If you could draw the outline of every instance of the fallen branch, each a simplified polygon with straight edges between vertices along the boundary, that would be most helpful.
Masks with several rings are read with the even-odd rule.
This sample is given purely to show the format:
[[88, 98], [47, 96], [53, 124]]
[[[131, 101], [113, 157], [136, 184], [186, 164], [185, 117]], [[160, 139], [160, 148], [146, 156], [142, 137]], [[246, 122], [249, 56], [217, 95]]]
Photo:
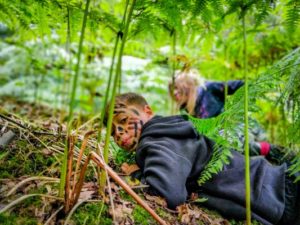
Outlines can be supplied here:
[[28, 131], [33, 134], [38, 135], [43, 135], [60, 136], [65, 136], [61, 134], [50, 133], [48, 132], [39, 131], [35, 131], [31, 129], [30, 128], [30, 127], [25, 126], [22, 124], [2, 114], [0, 114], [0, 118], [1, 118], [21, 128]]
[[43, 180], [53, 182], [59, 182], [59, 179], [58, 178], [44, 177], [30, 177], [28, 178], [27, 178], [23, 180], [14, 186], [6, 195], [6, 197], [10, 196], [12, 194], [19, 188], [23, 185], [27, 183], [28, 182], [36, 180]]
[[110, 177], [116, 181], [125, 191], [135, 199], [137, 203], [141, 205], [145, 210], [149, 212], [149, 213], [158, 223], [162, 225], [166, 225], [166, 222], [157, 215], [153, 209], [149, 207], [149, 205], [142, 200], [131, 188], [128, 184], [123, 181], [110, 167], [104, 162], [103, 161], [95, 152], [91, 152], [89, 156], [95, 163], [103, 169], [106, 170]]
[[51, 198], [63, 201], [63, 199], [61, 198], [49, 195], [41, 194], [28, 194], [30, 195], [25, 195], [13, 201], [0, 210], [0, 214], [3, 213], [11, 208], [17, 204], [28, 198], [38, 196], [47, 198]]
[[62, 206], [56, 210], [47, 220], [44, 225], [46, 225], [50, 224], [52, 220], [59, 212], [60, 211], [62, 210], [64, 206]]

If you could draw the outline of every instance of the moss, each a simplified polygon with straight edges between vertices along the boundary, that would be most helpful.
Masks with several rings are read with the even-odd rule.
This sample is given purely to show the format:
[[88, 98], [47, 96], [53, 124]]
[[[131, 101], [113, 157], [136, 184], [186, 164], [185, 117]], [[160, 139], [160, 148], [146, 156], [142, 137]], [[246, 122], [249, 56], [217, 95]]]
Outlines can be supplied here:
[[113, 151], [113, 155], [114, 161], [117, 166], [121, 166], [122, 164], [126, 162], [130, 164], [136, 163], [135, 162], [135, 153], [133, 152], [129, 152], [124, 150], [120, 148], [113, 142], [112, 143]]
[[132, 215], [133, 215], [134, 223], [134, 224], [145, 225], [152, 224], [156, 224], [156, 223], [149, 213], [143, 208], [141, 206], [137, 205], [134, 209]]
[[13, 146], [10, 150], [8, 155], [6, 155], [5, 159], [5, 163], [0, 163], [0, 178], [13, 178], [22, 176], [27, 175], [33, 175], [35, 176], [43, 171], [48, 170], [52, 164], [56, 162], [55, 158], [51, 156], [45, 156], [35, 148], [27, 142], [22, 140], [15, 141]]
[[[104, 225], [111, 225], [113, 220], [109, 217], [108, 212], [108, 207], [101, 202], [97, 203], [89, 203], [85, 204], [78, 208], [72, 218], [76, 225], [77, 224], [84, 224], [95, 225], [99, 224]], [[99, 217], [100, 214], [100, 219]]]
[[166, 211], [159, 207], [157, 207], [156, 210], [157, 214], [161, 217], [165, 219], [171, 219], [172, 216]]
[[38, 224], [38, 221], [35, 219], [31, 217], [19, 217], [19, 215], [13, 214], [4, 213], [0, 214], [0, 224], [3, 225], [34, 225]]
[[122, 189], [122, 190], [119, 191], [120, 197], [124, 200], [130, 201], [131, 202], [135, 202], [133, 199], [127, 192]]

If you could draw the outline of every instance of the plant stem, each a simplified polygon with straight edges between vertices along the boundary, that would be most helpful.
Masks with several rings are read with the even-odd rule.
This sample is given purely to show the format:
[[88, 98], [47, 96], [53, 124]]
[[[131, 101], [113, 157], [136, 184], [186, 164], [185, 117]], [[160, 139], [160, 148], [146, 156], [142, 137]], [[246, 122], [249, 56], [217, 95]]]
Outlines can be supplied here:
[[[112, 77], [114, 65], [115, 63], [115, 58], [119, 41], [119, 35], [117, 35], [114, 47], [112, 58], [111, 67], [110, 65], [109, 77], [108, 84], [106, 90], [105, 97], [103, 103], [103, 107], [101, 112], [100, 121], [98, 137], [98, 142], [101, 142], [102, 136], [101, 137], [101, 133], [103, 126], [103, 122], [106, 108], [108, 97], [109, 99], [109, 92], [111, 84]], [[100, 155], [98, 152], [97, 153]]]
[[[176, 29], [174, 28], [173, 38], [172, 43], [173, 51], [173, 55], [174, 59], [172, 67], [172, 78], [171, 91], [170, 89], [171, 93], [171, 96], [173, 96], [174, 91], [175, 79], [176, 62], [175, 58], [176, 56]], [[175, 113], [174, 101], [173, 98], [171, 98], [171, 115], [174, 115]]]
[[[73, 112], [74, 108], [76, 90], [79, 73], [80, 64], [82, 48], [84, 37], [84, 33], [86, 25], [90, 0], [87, 0], [83, 19], [82, 28], [81, 32], [80, 39], [77, 56], [77, 63], [75, 71], [75, 76], [74, 76], [72, 89], [70, 102], [69, 107], [68, 128], [68, 135], [70, 134], [72, 127]], [[69, 147], [67, 143], [66, 146], [64, 150], [64, 156], [61, 171], [60, 183], [59, 196], [62, 198], [65, 185], [67, 167], [68, 147]], [[66, 140], [68, 144], [68, 139], [66, 139]]]
[[245, 138], [244, 148], [245, 154], [245, 179], [246, 207], [246, 221], [247, 225], [251, 225], [251, 206], [250, 185], [250, 168], [249, 147], [248, 126], [248, 84], [247, 63], [247, 44], [246, 35], [245, 18], [245, 14], [247, 13], [242, 11], [243, 36], [243, 63], [244, 69], [243, 69], [245, 84], [244, 105], [244, 116], [245, 128], [244, 132]]
[[[65, 75], [64, 73], [63, 83], [61, 92], [63, 96], [62, 95], [61, 102], [61, 106], [62, 106], [67, 103], [67, 94], [64, 93], [66, 93], [65, 90], [69, 90], [68, 80], [68, 76], [70, 77], [71, 74], [72, 60], [70, 48], [71, 38], [71, 29], [70, 12], [70, 8], [68, 4], [67, 7], [67, 33], [66, 44], [65, 48], [67, 53], [69, 57], [69, 61], [67, 65], [67, 71]], [[62, 123], [64, 115], [64, 111], [62, 110], [61, 111], [60, 120]]]
[[[129, 0], [126, 0], [125, 7], [125, 8], [122, 21], [121, 28], [121, 29], [123, 32], [124, 28], [126, 21], [127, 12], [129, 4]], [[118, 93], [122, 92], [121, 91], [122, 75], [121, 73], [120, 76], [118, 84]]]
[[[105, 139], [105, 143], [103, 152], [104, 160], [106, 163], [108, 160], [108, 149], [110, 141], [111, 130], [112, 126], [112, 121], [114, 108], [116, 92], [117, 86], [119, 82], [120, 74], [121, 76], [122, 58], [123, 52], [125, 45], [130, 23], [133, 10], [135, 3], [136, 0], [133, 0], [128, 15], [125, 25], [125, 29], [124, 31], [122, 40], [118, 56], [117, 66], [116, 70], [116, 74], [114, 78], [114, 83], [113, 87], [112, 94], [109, 111], [108, 118], [106, 133]], [[100, 189], [103, 191], [106, 183], [106, 177], [105, 172], [102, 172], [101, 176], [100, 185]]]

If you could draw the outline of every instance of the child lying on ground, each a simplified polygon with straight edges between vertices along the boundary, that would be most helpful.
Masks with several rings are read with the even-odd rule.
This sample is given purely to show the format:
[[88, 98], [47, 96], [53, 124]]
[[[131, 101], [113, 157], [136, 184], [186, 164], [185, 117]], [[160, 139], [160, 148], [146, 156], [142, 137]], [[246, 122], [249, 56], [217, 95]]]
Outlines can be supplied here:
[[[197, 133], [192, 124], [181, 116], [174, 116], [168, 117], [154, 116], [151, 109], [143, 97], [133, 93], [128, 93], [117, 96], [114, 111], [112, 136], [119, 146], [128, 151], [136, 151], [136, 162], [140, 168], [145, 180], [150, 186], [151, 192], [161, 196], [165, 198], [169, 207], [173, 209], [187, 200], [189, 192], [198, 192], [201, 197], [208, 198], [203, 204], [218, 211], [226, 217], [241, 220], [245, 219], [245, 190], [244, 169], [245, 165], [244, 158], [240, 153], [233, 151], [230, 163], [224, 166], [222, 171], [215, 175], [200, 187], [197, 182], [200, 174], [211, 159], [214, 146], [214, 142], [206, 137]], [[300, 183], [293, 183], [293, 179], [286, 174], [287, 167], [285, 163], [279, 166], [273, 166], [262, 157], [255, 157], [250, 161], [251, 175], [251, 202], [252, 218], [257, 220], [264, 224], [300, 224]]]
[[[169, 83], [169, 92], [171, 96], [177, 104], [179, 109], [186, 110], [189, 114], [199, 118], [209, 118], [217, 116], [224, 111], [225, 95], [225, 90], [226, 82], [205, 81], [195, 69], [184, 69], [186, 70], [176, 72], [174, 83], [174, 88], [172, 83]], [[227, 81], [228, 92], [228, 96], [234, 94], [240, 87], [244, 85], [244, 82], [240, 80]]]

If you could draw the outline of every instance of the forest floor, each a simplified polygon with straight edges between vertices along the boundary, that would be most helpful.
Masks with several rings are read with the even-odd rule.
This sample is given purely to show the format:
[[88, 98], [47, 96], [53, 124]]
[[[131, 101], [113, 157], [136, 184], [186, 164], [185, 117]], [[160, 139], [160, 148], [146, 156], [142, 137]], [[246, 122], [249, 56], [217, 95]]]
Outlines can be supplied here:
[[[6, 97], [1, 99], [0, 118], [0, 224], [102, 224], [146, 224], [156, 224], [155, 220], [122, 189], [114, 180], [109, 179], [105, 197], [99, 197], [96, 171], [97, 169], [94, 163], [89, 164], [85, 177], [78, 202], [70, 212], [64, 213], [64, 199], [59, 197], [59, 181], [62, 158], [65, 146], [66, 130], [66, 119], [63, 113], [44, 106], [27, 103]], [[232, 224], [236, 225], [244, 223], [224, 219], [217, 213], [201, 207], [196, 202], [198, 196], [193, 196], [189, 203], [181, 206], [175, 211], [168, 209], [164, 200], [158, 197], [148, 195], [139, 183], [130, 179], [126, 174], [128, 171], [120, 166], [118, 157], [124, 157], [112, 153], [109, 158], [109, 166], [137, 192], [140, 197], [168, 224], [208, 224], [223, 225]], [[74, 161], [76, 160], [82, 142], [87, 141], [86, 151], [95, 151], [97, 136], [95, 131], [87, 140], [84, 135], [88, 131], [97, 129], [97, 121], [90, 120], [86, 121], [82, 117], [81, 124], [76, 133]]]

